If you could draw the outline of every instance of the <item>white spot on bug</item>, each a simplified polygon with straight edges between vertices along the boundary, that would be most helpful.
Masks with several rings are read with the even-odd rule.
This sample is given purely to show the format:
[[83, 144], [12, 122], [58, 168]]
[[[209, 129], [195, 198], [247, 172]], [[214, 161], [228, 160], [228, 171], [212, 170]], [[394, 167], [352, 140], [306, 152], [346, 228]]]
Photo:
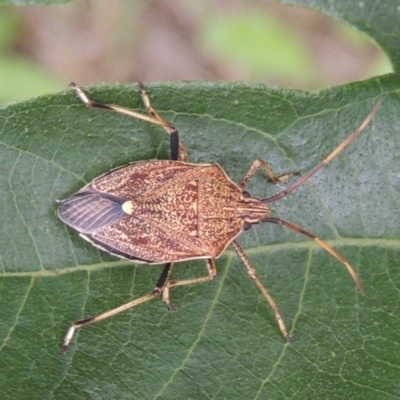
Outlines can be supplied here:
[[132, 201], [127, 201], [122, 204], [122, 208], [123, 212], [129, 215], [131, 215], [133, 212], [133, 205]]

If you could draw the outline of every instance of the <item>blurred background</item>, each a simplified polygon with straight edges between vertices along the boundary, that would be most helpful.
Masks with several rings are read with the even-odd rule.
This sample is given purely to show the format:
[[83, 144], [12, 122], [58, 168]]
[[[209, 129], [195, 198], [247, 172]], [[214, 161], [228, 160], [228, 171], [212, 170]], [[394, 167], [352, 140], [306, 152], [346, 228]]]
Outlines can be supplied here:
[[65, 90], [71, 80], [83, 85], [104, 82], [120, 82], [182, 80], [237, 80], [281, 86], [287, 88], [314, 90], [391, 72], [391, 66], [385, 54], [368, 38], [344, 24], [314, 11], [281, 5], [271, 0], [155, 0], [130, 1], [118, 0], [81, 0], [60, 5], [25, 7], [0, 6], [0, 104], [23, 99], [50, 92]]

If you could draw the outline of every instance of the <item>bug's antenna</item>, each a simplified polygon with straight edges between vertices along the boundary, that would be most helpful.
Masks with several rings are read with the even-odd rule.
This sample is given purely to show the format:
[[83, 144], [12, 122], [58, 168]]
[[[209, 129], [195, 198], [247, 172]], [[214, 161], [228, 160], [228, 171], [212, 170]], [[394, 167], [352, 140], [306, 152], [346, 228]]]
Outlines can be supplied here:
[[345, 148], [358, 136], [371, 121], [374, 117], [381, 105], [381, 101], [379, 101], [367, 117], [357, 129], [343, 142], [335, 149], [322, 161], [303, 177], [296, 182], [291, 186], [283, 191], [275, 195], [265, 199], [260, 200], [264, 203], [271, 203], [280, 200], [300, 186], [313, 176], [314, 174], [327, 165]]
[[365, 291], [358, 276], [348, 261], [325, 242], [313, 234], [305, 230], [298, 226], [278, 218], [273, 217], [269, 217], [262, 221], [276, 224], [287, 227], [306, 236], [313, 240], [321, 247], [329, 253], [345, 266], [348, 271], [352, 277], [361, 293], [365, 295]]

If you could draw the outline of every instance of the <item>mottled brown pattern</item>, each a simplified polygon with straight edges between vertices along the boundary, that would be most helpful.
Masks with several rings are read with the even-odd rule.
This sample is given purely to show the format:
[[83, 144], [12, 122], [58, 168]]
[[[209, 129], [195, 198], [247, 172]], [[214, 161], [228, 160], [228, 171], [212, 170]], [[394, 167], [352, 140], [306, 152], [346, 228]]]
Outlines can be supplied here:
[[132, 200], [156, 192], [162, 186], [173, 180], [176, 184], [182, 180], [186, 182], [185, 173], [191, 173], [199, 165], [180, 162], [171, 162], [167, 160], [152, 160], [137, 162], [117, 168], [97, 178], [91, 183], [91, 187], [98, 191], [117, 195], [128, 200]]
[[174, 161], [146, 161], [129, 165], [111, 172], [95, 180], [90, 186], [94, 189], [121, 197], [132, 202], [133, 210], [131, 215], [126, 215], [113, 223], [102, 227], [92, 234], [95, 240], [132, 256], [157, 263], [180, 261], [187, 259], [217, 257], [223, 252], [226, 247], [242, 230], [242, 224], [237, 215], [237, 210], [241, 197], [242, 190], [230, 180], [219, 165], [197, 165]]

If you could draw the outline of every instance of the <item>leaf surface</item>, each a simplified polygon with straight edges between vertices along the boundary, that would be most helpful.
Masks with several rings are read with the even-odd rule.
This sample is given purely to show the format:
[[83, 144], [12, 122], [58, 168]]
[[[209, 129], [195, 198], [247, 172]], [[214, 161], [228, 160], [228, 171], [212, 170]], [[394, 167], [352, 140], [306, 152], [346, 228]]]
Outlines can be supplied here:
[[[179, 311], [169, 313], [159, 299], [79, 331], [66, 356], [57, 354], [70, 322], [102, 312], [152, 291], [163, 267], [130, 264], [95, 249], [56, 218], [57, 201], [66, 198], [99, 175], [119, 165], [138, 160], [169, 158], [169, 141], [161, 128], [102, 110], [87, 110], [71, 90], [0, 108], [0, 280], [0, 352], [0, 385], [4, 398], [68, 398], [230, 398], [234, 399], [269, 398], [397, 398], [399, 391], [400, 346], [399, 342], [400, 240], [400, 170], [399, 75], [393, 74], [314, 93], [276, 89], [241, 83], [174, 82], [146, 85], [154, 106], [163, 117], [176, 125], [194, 163], [219, 162], [234, 181], [239, 181], [256, 157], [265, 159], [278, 175], [293, 170], [306, 173], [356, 129], [380, 98], [383, 104], [374, 120], [356, 140], [327, 167], [284, 200], [273, 204], [273, 215], [295, 223], [321, 237], [351, 262], [366, 288], [366, 296], [361, 296], [344, 267], [309, 239], [282, 227], [266, 225], [256, 226], [238, 238], [262, 280], [279, 305], [294, 341], [290, 346], [283, 339], [270, 309], [230, 248], [217, 262], [218, 276], [212, 283], [171, 290], [171, 298]], [[372, 1], [363, 1], [364, 12], [355, 20], [356, 11], [340, 14], [338, 4], [332, 15], [346, 20], [373, 36], [388, 51], [396, 71], [399, 54], [389, 37], [398, 31], [380, 22], [383, 11], [398, 22], [398, 14], [389, 13], [395, 2], [383, 2], [377, 10]], [[104, 85], [86, 88], [91, 98], [143, 111], [136, 85]], [[206, 274], [202, 260], [177, 264], [172, 277], [177, 280]], [[282, 189], [270, 184], [260, 171], [247, 189], [256, 197], [267, 197]], [[313, 2], [326, 11], [325, 1]]]

